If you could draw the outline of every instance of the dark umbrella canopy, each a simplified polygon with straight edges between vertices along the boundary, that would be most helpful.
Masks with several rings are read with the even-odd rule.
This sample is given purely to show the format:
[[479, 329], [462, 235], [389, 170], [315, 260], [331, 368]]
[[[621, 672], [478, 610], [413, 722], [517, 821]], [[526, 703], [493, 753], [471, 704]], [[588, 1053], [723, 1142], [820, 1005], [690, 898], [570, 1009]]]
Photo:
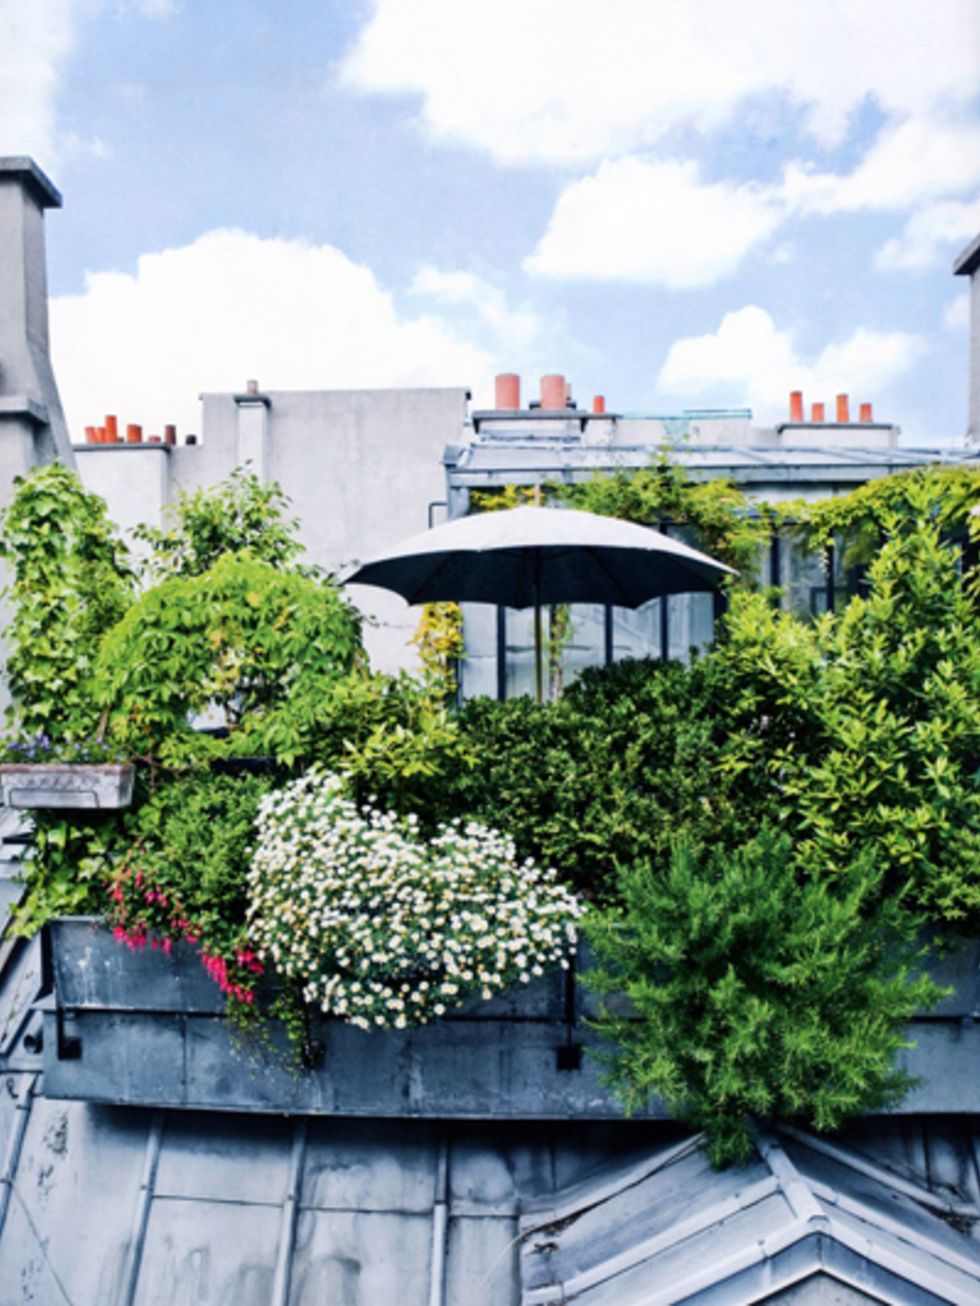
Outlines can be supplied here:
[[732, 569], [695, 549], [650, 528], [581, 511], [522, 507], [459, 518], [409, 538], [347, 576], [344, 582], [378, 586], [395, 591], [412, 604], [438, 601], [485, 602], [516, 608], [562, 603], [596, 603], [635, 608], [659, 595], [712, 590]]

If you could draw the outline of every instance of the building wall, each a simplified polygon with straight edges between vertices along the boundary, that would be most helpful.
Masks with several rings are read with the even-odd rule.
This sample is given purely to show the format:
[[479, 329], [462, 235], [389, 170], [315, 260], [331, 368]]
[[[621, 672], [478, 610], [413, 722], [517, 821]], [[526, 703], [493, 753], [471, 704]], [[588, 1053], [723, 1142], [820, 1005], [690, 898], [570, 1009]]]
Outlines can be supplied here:
[[[140, 520], [156, 522], [178, 492], [216, 485], [247, 459], [258, 474], [280, 483], [290, 501], [309, 560], [336, 572], [426, 528], [429, 505], [445, 499], [445, 479], [441, 458], [445, 445], [458, 439], [467, 415], [468, 391], [459, 388], [338, 391], [278, 391], [260, 395], [204, 394], [201, 443], [193, 445], [84, 445], [76, 451], [84, 484], [107, 499], [110, 517], [128, 532]], [[365, 628], [365, 641], [375, 668], [391, 671], [415, 661], [408, 645], [419, 615], [396, 596], [372, 587], [355, 586], [349, 596], [375, 625]]]

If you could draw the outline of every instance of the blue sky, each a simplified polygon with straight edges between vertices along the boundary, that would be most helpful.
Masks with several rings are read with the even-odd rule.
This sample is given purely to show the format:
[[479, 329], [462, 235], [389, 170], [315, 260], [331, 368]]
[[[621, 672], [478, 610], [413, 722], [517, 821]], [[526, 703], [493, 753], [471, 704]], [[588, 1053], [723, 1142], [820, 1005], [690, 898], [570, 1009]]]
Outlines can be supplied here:
[[670, 411], [686, 406], [749, 404], [763, 420], [782, 416], [791, 388], [830, 405], [838, 390], [875, 403], [875, 416], [902, 424], [907, 442], [958, 441], [966, 426], [966, 306], [964, 281], [950, 276], [951, 259], [980, 229], [980, 7], [975, 0], [425, 0], [236, 0], [4, 0], [0, 7], [0, 152], [33, 154], [63, 192], [65, 208], [48, 216], [48, 254], [54, 360], [73, 433], [110, 411], [155, 430], [167, 420], [197, 430], [199, 392], [240, 388], [252, 376], [266, 388], [465, 384], [486, 405], [495, 371], [521, 372], [529, 398], [543, 372], [565, 372], [581, 403], [602, 392], [615, 411]]

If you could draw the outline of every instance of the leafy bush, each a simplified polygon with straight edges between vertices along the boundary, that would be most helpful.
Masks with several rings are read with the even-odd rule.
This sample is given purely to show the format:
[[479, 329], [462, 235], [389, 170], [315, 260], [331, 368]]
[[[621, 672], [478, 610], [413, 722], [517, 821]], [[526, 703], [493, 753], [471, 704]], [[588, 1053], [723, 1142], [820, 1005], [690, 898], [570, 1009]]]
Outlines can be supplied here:
[[190, 577], [202, 575], [225, 554], [246, 551], [252, 556], [282, 570], [295, 568], [295, 560], [304, 552], [295, 535], [299, 522], [286, 516], [290, 504], [278, 483], [263, 483], [255, 474], [240, 466], [223, 482], [213, 488], [179, 493], [176, 501], [164, 510], [169, 522], [162, 527], [143, 524], [135, 530], [135, 537], [150, 547], [145, 571], [154, 580], [175, 576]]
[[304, 982], [304, 999], [363, 1028], [420, 1025], [477, 994], [487, 998], [511, 985], [541, 974], [574, 944], [579, 905], [550, 872], [516, 859], [512, 840], [476, 823], [445, 826], [428, 841], [421, 837], [411, 816], [403, 819], [368, 803], [359, 807], [346, 797], [341, 778], [312, 772], [262, 801], [258, 822], [258, 843], [249, 877], [251, 897], [249, 919], [258, 955], [285, 975]]
[[[207, 756], [267, 752], [288, 763], [303, 755], [306, 746], [300, 713], [290, 710], [290, 704], [315, 702], [329, 694], [334, 683], [353, 668], [361, 653], [359, 616], [332, 582], [279, 571], [271, 564], [243, 553], [226, 555], [200, 576], [173, 576], [148, 591], [107, 635], [100, 650], [97, 672], [99, 697], [108, 712], [109, 736], [132, 753], [172, 765]], [[220, 741], [195, 731], [191, 717], [217, 707], [230, 737]]]
[[623, 907], [589, 916], [588, 934], [601, 964], [589, 980], [602, 993], [625, 991], [635, 1011], [631, 1016], [605, 1010], [595, 1027], [614, 1046], [606, 1055], [611, 1080], [630, 1109], [659, 1093], [675, 1115], [706, 1131], [708, 1152], [717, 1165], [746, 1159], [751, 1145], [751, 1117], [804, 1117], [819, 1130], [835, 1129], [849, 1113], [877, 1111], [899, 1099], [910, 1080], [892, 1064], [895, 1052], [906, 1045], [900, 1027], [916, 1008], [934, 1001], [938, 991], [927, 979], [909, 979], [916, 922], [895, 900], [881, 899], [882, 870], [866, 855], [843, 870], [833, 883], [798, 874], [792, 863], [792, 839], [767, 827], [735, 853], [709, 852], [697, 860], [679, 844], [665, 873], [644, 860], [623, 871]]

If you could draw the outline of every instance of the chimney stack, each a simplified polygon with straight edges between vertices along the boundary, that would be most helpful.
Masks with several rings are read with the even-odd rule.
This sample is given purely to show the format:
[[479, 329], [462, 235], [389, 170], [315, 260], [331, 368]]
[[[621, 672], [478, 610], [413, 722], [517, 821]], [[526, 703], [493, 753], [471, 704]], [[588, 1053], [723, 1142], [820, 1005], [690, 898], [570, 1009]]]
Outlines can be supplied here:
[[953, 266], [953, 275], [970, 277], [969, 375], [969, 389], [967, 439], [969, 443], [980, 444], [980, 235], [978, 235], [956, 259]]
[[[73, 467], [74, 458], [49, 355], [47, 287], [44, 227], [44, 209], [61, 207], [61, 195], [32, 159], [25, 157], [4, 157], [0, 159], [0, 333], [0, 395], [5, 401], [0, 429], [4, 435], [13, 428], [28, 441], [18, 446], [30, 451], [21, 456], [24, 464], [15, 468], [8, 463], [10, 471], [26, 472], [34, 464], [57, 458]], [[4, 500], [12, 490], [5, 485], [1, 496]]]

